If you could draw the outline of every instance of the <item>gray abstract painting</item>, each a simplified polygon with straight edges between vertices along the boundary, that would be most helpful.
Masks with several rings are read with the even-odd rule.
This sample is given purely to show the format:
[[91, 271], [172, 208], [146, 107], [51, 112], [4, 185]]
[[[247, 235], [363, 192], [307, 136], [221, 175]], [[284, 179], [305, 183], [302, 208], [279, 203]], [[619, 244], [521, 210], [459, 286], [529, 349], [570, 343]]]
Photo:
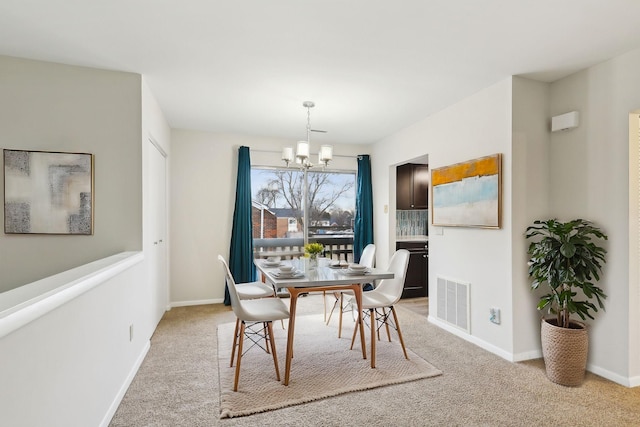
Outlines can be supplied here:
[[4, 200], [5, 234], [70, 234], [93, 235], [93, 154], [10, 150], [4, 149]]

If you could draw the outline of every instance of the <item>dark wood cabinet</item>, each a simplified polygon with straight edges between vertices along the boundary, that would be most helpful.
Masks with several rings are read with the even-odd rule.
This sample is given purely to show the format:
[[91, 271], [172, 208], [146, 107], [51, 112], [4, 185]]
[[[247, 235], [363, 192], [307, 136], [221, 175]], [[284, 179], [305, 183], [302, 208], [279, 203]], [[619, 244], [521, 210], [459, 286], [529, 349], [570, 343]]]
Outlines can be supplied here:
[[397, 167], [396, 180], [396, 209], [400, 210], [423, 209], [428, 209], [428, 204], [429, 171], [428, 165], [422, 164], [415, 164], [409, 163]]
[[424, 297], [428, 296], [428, 242], [424, 241], [412, 241], [410, 242], [396, 242], [396, 249], [407, 249], [410, 253], [409, 263], [406, 274], [402, 298], [409, 298]]
[[396, 179], [396, 210], [407, 210], [411, 209], [412, 202], [413, 178], [413, 168], [408, 164], [397, 166]]

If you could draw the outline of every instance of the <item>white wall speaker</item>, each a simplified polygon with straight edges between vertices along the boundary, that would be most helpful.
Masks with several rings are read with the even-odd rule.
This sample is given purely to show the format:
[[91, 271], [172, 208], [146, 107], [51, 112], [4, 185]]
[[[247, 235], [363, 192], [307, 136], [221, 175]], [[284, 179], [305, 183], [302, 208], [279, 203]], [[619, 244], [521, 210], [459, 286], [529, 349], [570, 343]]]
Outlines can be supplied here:
[[569, 130], [577, 127], [579, 123], [579, 114], [577, 111], [573, 111], [564, 114], [552, 117], [551, 126], [551, 130], [552, 132]]

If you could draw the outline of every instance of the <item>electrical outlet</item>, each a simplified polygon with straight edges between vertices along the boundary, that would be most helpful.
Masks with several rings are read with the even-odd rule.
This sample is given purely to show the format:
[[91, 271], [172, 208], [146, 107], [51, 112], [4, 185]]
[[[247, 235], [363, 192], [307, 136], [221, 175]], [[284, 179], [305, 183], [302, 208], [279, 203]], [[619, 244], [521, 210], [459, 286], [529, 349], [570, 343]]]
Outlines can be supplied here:
[[498, 308], [490, 308], [490, 315], [489, 319], [492, 323], [499, 324], [501, 323], [500, 316], [500, 309]]
[[129, 333], [130, 343], [133, 339], [134, 328], [132, 323], [129, 328]]

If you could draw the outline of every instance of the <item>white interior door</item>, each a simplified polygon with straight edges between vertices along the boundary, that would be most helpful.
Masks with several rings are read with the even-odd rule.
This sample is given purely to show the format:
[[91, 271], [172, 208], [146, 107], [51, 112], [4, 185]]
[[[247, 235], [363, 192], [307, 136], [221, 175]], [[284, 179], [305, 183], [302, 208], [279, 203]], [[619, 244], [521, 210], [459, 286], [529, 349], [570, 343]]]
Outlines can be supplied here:
[[167, 173], [166, 166], [167, 162], [166, 155], [163, 150], [150, 141], [149, 158], [149, 198], [148, 202], [149, 214], [145, 215], [148, 219], [147, 225], [149, 242], [149, 277], [151, 288], [154, 314], [158, 322], [168, 307], [168, 268], [167, 263], [168, 257], [167, 234]]

